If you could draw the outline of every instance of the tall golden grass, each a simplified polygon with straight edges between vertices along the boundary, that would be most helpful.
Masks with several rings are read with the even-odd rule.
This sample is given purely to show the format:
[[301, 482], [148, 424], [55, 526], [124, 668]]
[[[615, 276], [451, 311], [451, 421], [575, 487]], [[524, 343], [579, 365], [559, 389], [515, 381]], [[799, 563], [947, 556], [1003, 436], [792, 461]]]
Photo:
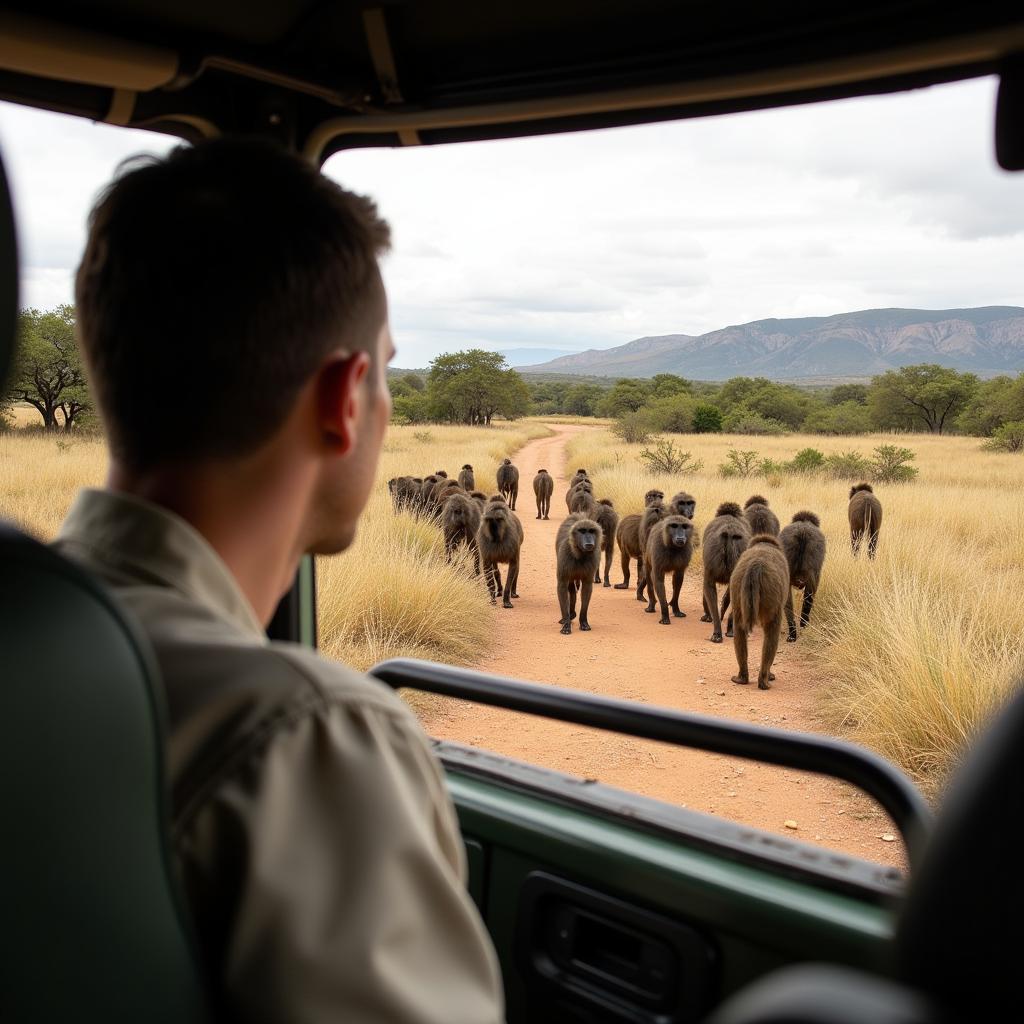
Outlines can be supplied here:
[[[643, 445], [626, 445], [604, 430], [578, 435], [569, 444], [570, 465], [585, 465], [595, 480], [597, 497], [611, 497], [622, 514], [640, 510], [643, 492], [655, 485], [669, 494], [683, 488], [696, 496], [698, 529], [708, 522], [720, 502], [763, 493], [785, 525], [796, 510], [809, 509], [818, 513], [829, 544], [826, 564], [810, 627], [800, 639], [821, 672], [820, 710], [826, 723], [889, 756], [934, 793], [975, 734], [1024, 677], [1024, 517], [1024, 456], [982, 452], [978, 439], [924, 436], [835, 438], [794, 435], [768, 438], [697, 434], [674, 439], [705, 464], [701, 471], [682, 478], [649, 474], [637, 459]], [[817, 476], [782, 474], [723, 480], [716, 471], [730, 448], [759, 451], [762, 456], [784, 461], [806, 446], [828, 453], [855, 450], [869, 456], [874, 446], [894, 441], [915, 451], [918, 480], [904, 484], [875, 484], [885, 512], [877, 559], [851, 556], [846, 515], [849, 482]]]
[[[321, 649], [359, 670], [387, 657], [404, 655], [465, 664], [487, 650], [493, 636], [492, 611], [485, 587], [463, 560], [447, 564], [438, 528], [408, 515], [393, 515], [385, 481], [399, 474], [425, 475], [442, 468], [454, 477], [465, 461], [474, 466], [479, 489], [494, 492], [496, 465], [530, 439], [550, 432], [535, 420], [484, 428], [391, 426], [386, 439], [375, 488], [354, 544], [344, 555], [318, 559], [318, 614]], [[101, 484], [106, 474], [107, 456], [102, 440], [51, 436], [17, 430], [0, 434], [0, 517], [11, 519], [42, 540], [54, 537], [78, 489]]]

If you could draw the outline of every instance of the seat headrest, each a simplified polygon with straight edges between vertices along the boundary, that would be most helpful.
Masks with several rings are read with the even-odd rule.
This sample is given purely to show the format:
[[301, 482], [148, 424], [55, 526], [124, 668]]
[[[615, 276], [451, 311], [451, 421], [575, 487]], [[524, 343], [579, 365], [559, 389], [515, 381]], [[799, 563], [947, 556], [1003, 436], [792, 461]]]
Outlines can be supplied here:
[[13, 210], [5, 169], [0, 157], [0, 388], [4, 384], [12, 362], [16, 332], [18, 301], [18, 259]]

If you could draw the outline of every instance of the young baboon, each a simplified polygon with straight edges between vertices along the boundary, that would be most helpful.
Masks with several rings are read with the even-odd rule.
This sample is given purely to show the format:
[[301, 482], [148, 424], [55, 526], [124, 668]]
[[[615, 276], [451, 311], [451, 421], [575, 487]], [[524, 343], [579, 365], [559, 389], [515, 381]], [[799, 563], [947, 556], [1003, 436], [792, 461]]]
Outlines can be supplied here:
[[480, 559], [477, 540], [481, 519], [481, 510], [479, 505], [463, 492], [457, 490], [443, 501], [441, 517], [447, 561], [451, 561], [454, 550], [461, 543], [466, 544], [473, 552], [476, 575], [480, 575]]
[[677, 492], [668, 504], [668, 515], [681, 515], [693, 520], [695, 513], [696, 501], [693, 496], [685, 492]]
[[509, 458], [505, 458], [497, 472], [497, 485], [500, 493], [505, 496], [511, 510], [515, 511], [519, 482], [519, 469], [514, 466]]
[[880, 501], [874, 494], [871, 485], [867, 483], [859, 483], [851, 488], [848, 511], [852, 549], [854, 556], [858, 556], [863, 537], [868, 536], [868, 557], [874, 559], [882, 521], [882, 507]]
[[653, 597], [653, 592], [649, 588], [644, 569], [644, 559], [648, 541], [651, 531], [656, 524], [668, 515], [668, 509], [661, 502], [648, 506], [641, 515], [638, 533], [638, 539], [640, 554], [640, 559], [638, 563], [638, 583], [636, 593], [636, 599], [640, 601], [644, 600], [646, 590], [649, 598]]
[[[477, 535], [477, 545], [492, 604], [496, 603], [497, 593], [502, 592], [503, 608], [512, 608], [511, 597], [519, 597], [516, 592], [519, 570], [520, 550], [523, 539], [523, 532], [521, 524], [504, 499], [488, 501], [483, 511]], [[498, 565], [504, 563], [509, 566], [503, 590]]]
[[468, 493], [475, 489], [475, 480], [473, 468], [471, 464], [464, 464], [458, 475], [458, 482], [463, 489]]
[[[614, 552], [616, 535], [619, 522], [619, 517], [614, 508], [613, 500], [605, 498], [598, 502], [594, 519], [602, 528], [602, 550], [604, 554], [604, 576], [603, 587], [610, 587], [610, 568]], [[595, 576], [595, 583], [601, 583], [600, 566], [598, 572]]]
[[578, 468], [570, 480], [570, 488], [583, 480], [590, 480], [587, 471], [583, 468]]
[[777, 537], [761, 533], [751, 538], [749, 546], [740, 557], [731, 575], [729, 586], [733, 599], [735, 626], [734, 645], [739, 673], [731, 679], [738, 684], [749, 684], [747, 636], [756, 624], [763, 628], [761, 664], [758, 675], [758, 689], [767, 690], [774, 677], [771, 668], [778, 649], [784, 604], [790, 591], [788, 564]]
[[704, 615], [701, 620], [713, 622], [712, 643], [722, 643], [721, 614], [718, 607], [717, 588], [719, 584], [728, 586], [734, 568], [750, 541], [750, 530], [739, 505], [733, 502], [727, 502], [720, 505], [716, 511], [716, 516], [705, 528], [702, 539], [703, 553], [703, 587]]
[[[644, 575], [650, 600], [645, 612], [654, 613], [656, 593], [661, 610], [660, 624], [670, 625], [669, 606], [675, 617], [686, 617], [677, 604], [686, 569], [689, 565], [693, 554], [692, 538], [694, 525], [690, 518], [682, 515], [668, 515], [651, 529], [644, 555]], [[666, 601], [665, 575], [672, 571], [672, 597], [670, 602]]]
[[572, 513], [571, 503], [574, 495], [581, 492], [585, 492], [592, 495], [593, 493], [593, 483], [588, 479], [584, 479], [575, 484], [570, 486], [566, 493], [565, 497], [567, 508]]
[[744, 505], [744, 514], [752, 535], [763, 534], [778, 536], [780, 531], [780, 523], [774, 512], [769, 508], [767, 499], [759, 495], [752, 495]]
[[577, 515], [570, 515], [561, 524], [556, 537], [557, 591], [561, 615], [561, 633], [567, 635], [572, 633], [571, 621], [576, 617], [576, 593], [580, 591], [579, 625], [580, 631], [589, 631], [588, 612], [594, 584], [594, 577], [600, 563], [601, 547], [601, 528], [596, 521]]
[[826, 540], [817, 515], [809, 511], [800, 511], [793, 515], [792, 522], [781, 530], [780, 542], [789, 567], [790, 588], [787, 592], [785, 610], [788, 627], [787, 642], [795, 642], [797, 638], [792, 591], [793, 587], [802, 589], [804, 594], [800, 619], [801, 629], [808, 624], [826, 553]]
[[534, 479], [533, 484], [537, 505], [537, 519], [548, 520], [549, 514], [551, 497], [553, 492], [553, 479], [545, 468], [541, 468]]

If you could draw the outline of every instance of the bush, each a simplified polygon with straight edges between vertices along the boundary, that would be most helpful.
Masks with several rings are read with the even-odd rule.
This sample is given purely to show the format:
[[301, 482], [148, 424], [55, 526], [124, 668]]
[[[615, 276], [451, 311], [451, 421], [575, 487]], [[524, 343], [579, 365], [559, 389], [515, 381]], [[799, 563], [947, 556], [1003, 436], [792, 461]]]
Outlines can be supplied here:
[[849, 400], [839, 405], [816, 409], [809, 412], [803, 423], [803, 430], [807, 432], [840, 436], [861, 434], [870, 432], [871, 428], [870, 414], [865, 406]]
[[788, 465], [789, 469], [794, 472], [805, 473], [815, 473], [820, 471], [825, 467], [826, 459], [823, 453], [816, 449], [808, 447], [797, 453]]
[[640, 454], [639, 458], [650, 472], [654, 474], [664, 473], [672, 474], [699, 473], [703, 468], [703, 461], [693, 459], [689, 451], [684, 452], [677, 448], [674, 441], [658, 438], [655, 442], [654, 450], [645, 448]]
[[644, 443], [650, 439], [651, 431], [646, 417], [639, 411], [624, 413], [614, 424], [611, 429], [612, 433], [628, 444]]
[[649, 426], [656, 431], [674, 433], [690, 433], [693, 429], [695, 404], [692, 398], [683, 394], [679, 394], [654, 400], [647, 405], [643, 411]]
[[693, 413], [693, 423], [692, 428], [695, 433], [716, 433], [722, 431], [722, 413], [717, 407], [703, 402], [695, 407]]
[[891, 483], [896, 482], [906, 482], [914, 479], [917, 475], [917, 469], [907, 464], [915, 458], [915, 454], [912, 450], [894, 445], [883, 445], [874, 448], [874, 457], [871, 461], [871, 473], [874, 479], [883, 482]]
[[1004, 452], [1017, 452], [1024, 451], [1024, 421], [1013, 421], [1005, 424], [994, 430], [992, 437], [985, 441], [982, 446], [984, 450]]
[[761, 474], [767, 476], [780, 477], [788, 471], [790, 467], [788, 463], [768, 458], [764, 458], [760, 464], [760, 470]]
[[741, 434], [767, 436], [781, 435], [787, 432], [787, 428], [781, 423], [776, 420], [771, 419], [743, 407], [738, 407], [723, 418], [722, 428], [725, 432]]
[[431, 443], [433, 440], [433, 435], [431, 431], [427, 430], [419, 430], [413, 432], [412, 436], [418, 443], [425, 444]]
[[758, 451], [748, 450], [742, 451], [734, 449], [730, 449], [727, 455], [727, 461], [719, 466], [719, 474], [724, 478], [746, 478], [759, 472], [761, 468], [761, 462]]
[[848, 451], [828, 455], [825, 460], [825, 469], [828, 474], [838, 479], [849, 480], [862, 480], [871, 474], [871, 464], [866, 457], [855, 451]]

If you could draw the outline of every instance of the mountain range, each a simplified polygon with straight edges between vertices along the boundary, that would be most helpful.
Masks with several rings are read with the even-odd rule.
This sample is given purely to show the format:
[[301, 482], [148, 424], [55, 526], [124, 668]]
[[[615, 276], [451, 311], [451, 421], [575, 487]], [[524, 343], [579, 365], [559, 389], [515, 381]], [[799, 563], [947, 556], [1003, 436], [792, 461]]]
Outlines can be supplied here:
[[895, 308], [866, 310], [819, 317], [759, 320], [698, 335], [675, 334], [639, 338], [620, 346], [565, 355], [542, 363], [517, 367], [521, 373], [555, 373], [623, 377], [650, 377], [659, 373], [673, 373], [693, 379], [722, 380], [735, 376], [764, 376], [776, 379], [872, 375], [901, 366], [929, 362], [986, 375], [1024, 370], [1024, 307], [990, 306], [964, 309], [924, 310]]

